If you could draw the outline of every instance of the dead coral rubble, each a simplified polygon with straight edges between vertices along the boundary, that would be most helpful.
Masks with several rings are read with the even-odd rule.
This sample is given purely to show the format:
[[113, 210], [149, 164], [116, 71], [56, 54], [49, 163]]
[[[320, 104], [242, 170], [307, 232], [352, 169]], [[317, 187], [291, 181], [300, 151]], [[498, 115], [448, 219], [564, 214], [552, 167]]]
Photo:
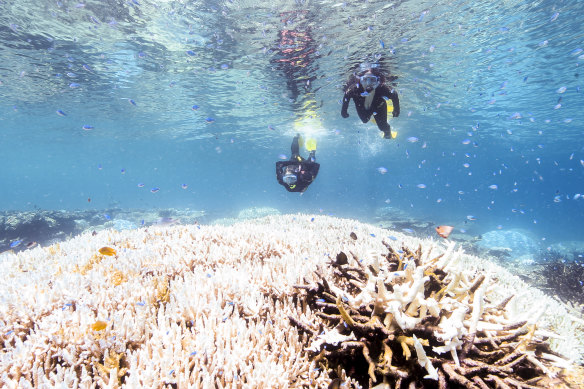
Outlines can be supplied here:
[[491, 301], [489, 275], [464, 273], [456, 264], [456, 253], [452, 252], [452, 246], [443, 254], [430, 260], [430, 251], [423, 254], [421, 245], [415, 252], [403, 247], [399, 251], [384, 243], [389, 252], [371, 260], [364, 260], [341, 252], [330, 263], [333, 277], [326, 280], [323, 269], [315, 273], [315, 281], [294, 286], [320, 319], [320, 323], [305, 323], [291, 316], [289, 321], [301, 331], [308, 334], [310, 345], [307, 349], [316, 365], [327, 371], [334, 380], [330, 385], [337, 386], [345, 371], [350, 380], [349, 387], [357, 382], [364, 387], [387, 388], [544, 388], [561, 384], [560, 379], [553, 374], [549, 359], [562, 360], [551, 351], [544, 335], [540, 335], [533, 320], [512, 321], [505, 308], [513, 296], [499, 301]]

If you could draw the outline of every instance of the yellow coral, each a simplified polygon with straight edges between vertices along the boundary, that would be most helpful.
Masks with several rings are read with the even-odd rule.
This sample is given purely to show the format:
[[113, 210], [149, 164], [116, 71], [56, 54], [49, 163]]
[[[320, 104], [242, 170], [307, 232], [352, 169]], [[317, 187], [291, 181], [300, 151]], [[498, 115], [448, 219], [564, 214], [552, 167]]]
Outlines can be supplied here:
[[75, 266], [74, 270], [75, 272], [79, 272], [80, 274], [85, 275], [90, 271], [92, 270], [94, 266], [100, 263], [104, 257], [101, 255], [94, 254], [83, 266]]
[[113, 285], [117, 286], [127, 281], [127, 279], [126, 275], [122, 272], [118, 270], [117, 270], [113, 272], [110, 278], [110, 279], [113, 284]]
[[160, 278], [156, 278], [153, 280], [153, 284], [155, 291], [154, 301], [152, 301], [153, 305], [158, 308], [161, 303], [168, 303], [170, 300], [170, 283], [168, 277], [164, 277]]
[[56, 255], [61, 249], [60, 250], [60, 246], [57, 242], [57, 244], [51, 246], [47, 249], [50, 255]]
[[98, 372], [101, 377], [104, 381], [108, 382], [108, 385], [112, 385], [108, 381], [110, 377], [110, 372], [113, 368], [117, 370], [118, 384], [121, 384], [121, 379], [126, 373], [128, 369], [120, 367], [120, 361], [125, 357], [125, 353], [117, 353], [114, 351], [110, 351], [108, 350], [104, 356], [104, 364], [97, 363]]

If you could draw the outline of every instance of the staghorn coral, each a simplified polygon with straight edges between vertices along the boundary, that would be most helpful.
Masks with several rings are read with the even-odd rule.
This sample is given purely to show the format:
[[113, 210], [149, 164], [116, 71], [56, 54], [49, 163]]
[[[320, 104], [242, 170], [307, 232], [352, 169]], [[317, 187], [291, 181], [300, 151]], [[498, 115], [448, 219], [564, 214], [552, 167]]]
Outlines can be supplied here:
[[[414, 253], [404, 246], [397, 252], [384, 241], [389, 253], [371, 259], [367, 267], [355, 254], [351, 263], [344, 252], [340, 252], [330, 264], [334, 275], [331, 280], [316, 272], [316, 283], [295, 286], [304, 292], [308, 303], [321, 319], [319, 325], [325, 330], [317, 336], [302, 320], [290, 318], [292, 324], [312, 336], [311, 343], [307, 349], [322, 367], [334, 371], [339, 367], [364, 366], [350, 376], [368, 388], [381, 381], [378, 387], [427, 386], [445, 388], [453, 385], [469, 388], [508, 387], [544, 388], [565, 382], [556, 378], [551, 364], [566, 366], [569, 362], [561, 358], [550, 349], [546, 333], [536, 333], [535, 320], [511, 321], [505, 308], [513, 296], [496, 304], [487, 294], [488, 278], [483, 274], [473, 276], [461, 270], [454, 260], [443, 254], [431, 260], [429, 254], [423, 255], [421, 245]], [[411, 361], [414, 349], [417, 363]], [[452, 244], [446, 252], [452, 251]]]
[[[385, 326], [401, 331], [399, 325], [419, 325], [409, 319], [435, 320], [430, 297], [425, 294], [431, 284], [435, 301], [450, 301], [453, 307], [464, 303], [465, 288], [486, 286], [484, 315], [492, 315], [490, 308], [515, 293], [506, 306], [510, 320], [539, 319], [533, 332], [534, 320], [517, 340], [541, 338], [544, 326], [559, 333], [552, 350], [577, 360], [582, 351], [582, 327], [560, 304], [530, 288], [501, 269], [431, 241], [420, 241], [396, 232], [394, 249], [398, 258], [395, 280], [410, 285], [419, 276], [417, 294], [405, 287], [400, 290], [402, 301], [409, 301], [406, 312], [395, 309], [387, 323], [353, 310], [358, 295], [364, 304], [378, 289], [389, 295], [399, 290], [379, 288], [375, 278], [383, 274], [388, 249], [382, 243], [387, 231], [351, 220], [305, 215], [289, 215], [250, 220], [229, 226], [160, 226], [131, 231], [101, 231], [82, 235], [54, 246], [0, 255], [0, 339], [0, 381], [7, 387], [180, 387], [247, 387], [251, 388], [326, 387], [333, 381], [353, 387], [363, 386], [354, 377], [369, 377], [370, 366], [363, 352], [367, 345], [369, 359], [400, 375], [395, 359], [405, 360], [404, 347], [408, 348], [412, 365], [420, 358], [413, 335], [397, 336], [398, 348], [383, 347], [382, 352], [368, 345], [353, 331], [355, 339], [344, 328], [332, 333], [327, 320], [342, 321], [340, 306], [356, 327], [368, 326], [384, 336], [392, 335]], [[333, 292], [315, 308], [293, 286], [304, 281], [311, 287], [324, 279]], [[345, 368], [326, 355], [330, 343], [352, 351], [358, 364]], [[103, 245], [115, 246], [119, 256], [101, 258], [84, 275], [77, 270]], [[423, 342], [432, 339], [426, 332], [414, 332], [430, 363], [437, 369], [439, 382], [442, 369], [432, 358], [448, 358], [450, 351], [435, 356]], [[312, 359], [308, 349], [322, 331], [329, 334], [320, 344], [327, 347]], [[342, 268], [327, 265], [333, 255], [342, 251], [349, 254]], [[408, 263], [420, 255], [429, 265], [421, 275]], [[111, 281], [113, 267], [128, 279], [116, 286]], [[446, 278], [459, 264], [471, 274]], [[370, 299], [369, 308], [385, 313], [386, 306]], [[478, 285], [477, 271], [487, 271], [492, 276]], [[492, 331], [477, 322], [477, 339], [486, 338], [481, 331]], [[547, 311], [530, 309], [536, 300], [548, 306]], [[457, 343], [444, 322], [440, 333]], [[90, 329], [99, 320], [108, 324], [101, 332]], [[422, 376], [428, 374], [426, 367], [415, 367]], [[346, 269], [353, 268], [347, 280], [341, 276]], [[494, 342], [514, 342], [493, 336]], [[484, 369], [496, 382], [500, 377]], [[342, 287], [349, 291], [343, 300]], [[417, 248], [408, 253], [401, 248]], [[353, 231], [359, 239], [349, 237]], [[364, 260], [356, 264], [354, 257]]]

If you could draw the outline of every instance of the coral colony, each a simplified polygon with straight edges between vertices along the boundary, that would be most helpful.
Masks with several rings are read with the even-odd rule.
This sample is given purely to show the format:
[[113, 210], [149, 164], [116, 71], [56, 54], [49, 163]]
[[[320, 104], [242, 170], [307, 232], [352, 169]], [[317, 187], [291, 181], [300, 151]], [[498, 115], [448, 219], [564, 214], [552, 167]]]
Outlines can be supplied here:
[[584, 344], [584, 322], [564, 305], [532, 288], [495, 264], [465, 254], [446, 240], [418, 239], [390, 231], [354, 221], [321, 216], [289, 215], [246, 220], [230, 225], [154, 225], [136, 230], [88, 232], [60, 244], [0, 255], [0, 340], [0, 380], [6, 388], [59, 387], [114, 387], [287, 388], [521, 388], [574, 387], [581, 379]]

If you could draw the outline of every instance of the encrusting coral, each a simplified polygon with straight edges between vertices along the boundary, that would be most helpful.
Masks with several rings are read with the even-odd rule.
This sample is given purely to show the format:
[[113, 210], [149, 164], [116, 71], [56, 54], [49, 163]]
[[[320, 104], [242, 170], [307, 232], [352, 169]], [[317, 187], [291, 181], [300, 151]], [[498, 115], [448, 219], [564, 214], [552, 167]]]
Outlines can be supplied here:
[[[433, 240], [420, 240], [355, 221], [322, 216], [288, 215], [243, 221], [230, 226], [173, 225], [122, 231], [103, 231], [85, 234], [53, 246], [0, 255], [0, 382], [7, 388], [58, 387], [168, 387], [261, 388], [388, 387], [398, 382], [413, 382], [420, 387], [460, 386], [479, 387], [539, 387], [554, 374], [560, 384], [583, 361], [584, 339], [582, 320], [569, 314], [566, 308], [494, 265]], [[105, 245], [115, 250], [116, 256], [101, 256], [97, 251]], [[483, 381], [475, 380], [479, 371]]]

